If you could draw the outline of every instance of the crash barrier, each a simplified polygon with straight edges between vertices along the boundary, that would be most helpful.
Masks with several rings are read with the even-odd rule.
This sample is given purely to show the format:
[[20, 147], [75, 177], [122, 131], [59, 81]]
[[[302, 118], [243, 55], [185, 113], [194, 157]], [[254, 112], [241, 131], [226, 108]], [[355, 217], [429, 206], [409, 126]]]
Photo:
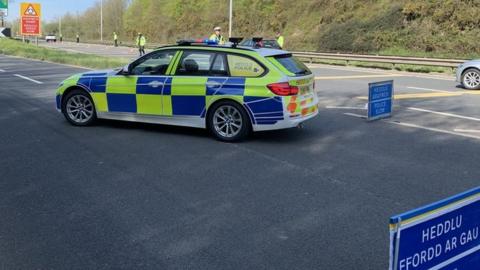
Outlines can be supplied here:
[[299, 58], [304, 59], [309, 63], [313, 63], [319, 60], [334, 60], [345, 61], [347, 65], [351, 62], [361, 62], [382, 63], [391, 64], [393, 68], [397, 65], [401, 64], [404, 65], [414, 65], [427, 66], [451, 68], [454, 69], [460, 64], [468, 60], [456, 59], [428, 58], [414, 57], [387, 56], [373, 55], [350, 54], [342, 53], [332, 53], [310, 52], [303, 52], [295, 51], [291, 53]]
[[[460, 64], [468, 60], [458, 59], [426, 58], [416, 57], [387, 56], [354, 54], [344, 53], [334, 53], [310, 52], [292, 51], [292, 54], [306, 62], [311, 63], [317, 62], [320, 60], [333, 60], [344, 61], [348, 65], [352, 62], [363, 62], [378, 63], [391, 64], [393, 69], [397, 65], [410, 65], [427, 66], [451, 68], [453, 71]], [[104, 40], [103, 42], [92, 40], [81, 40], [79, 42], [89, 44], [100, 44], [113, 46], [113, 40]], [[168, 44], [152, 43], [147, 42], [146, 49], [154, 49]], [[135, 42], [126, 42], [119, 40], [119, 46], [132, 47], [132, 48], [137, 47]], [[74, 42], [77, 40], [64, 38], [64, 41]], [[15, 39], [21, 40], [22, 36], [16, 36]]]

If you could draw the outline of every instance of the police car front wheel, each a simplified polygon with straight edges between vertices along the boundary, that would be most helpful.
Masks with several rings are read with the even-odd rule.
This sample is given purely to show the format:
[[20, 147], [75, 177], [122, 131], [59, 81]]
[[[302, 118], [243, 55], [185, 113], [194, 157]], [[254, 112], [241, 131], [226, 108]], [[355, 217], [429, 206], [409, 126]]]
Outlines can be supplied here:
[[249, 134], [250, 128], [250, 124], [248, 116], [243, 108], [238, 104], [234, 102], [230, 101], [224, 101], [214, 105], [208, 118], [208, 126], [210, 131], [219, 139], [223, 141], [237, 141], [245, 138]]
[[67, 94], [62, 105], [62, 110], [64, 115], [69, 122], [74, 125], [81, 126], [85, 126], [91, 124], [95, 120], [96, 116], [95, 108], [93, 102], [88, 94], [81, 90], [74, 90]]

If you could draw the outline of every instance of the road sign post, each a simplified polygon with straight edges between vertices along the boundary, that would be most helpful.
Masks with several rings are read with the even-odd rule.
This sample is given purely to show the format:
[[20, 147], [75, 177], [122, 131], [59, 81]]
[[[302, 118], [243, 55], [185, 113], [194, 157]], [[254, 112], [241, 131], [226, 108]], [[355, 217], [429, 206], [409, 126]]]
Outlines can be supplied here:
[[40, 4], [36, 3], [21, 3], [20, 8], [20, 19], [21, 23], [20, 30], [20, 34], [23, 36], [35, 36], [37, 37], [41, 35], [41, 8]]
[[233, 18], [232, 20], [233, 14], [233, 0], [230, 0], [229, 5], [229, 37], [232, 37], [232, 24]]
[[478, 269], [480, 262], [480, 187], [438, 202], [391, 218], [390, 223], [390, 270], [415, 270], [434, 269], [451, 270], [455, 269], [460, 270]]
[[370, 121], [390, 117], [392, 113], [393, 103], [393, 91], [394, 93], [393, 81], [386, 81], [382, 82], [369, 83], [369, 87], [368, 108], [367, 119]]

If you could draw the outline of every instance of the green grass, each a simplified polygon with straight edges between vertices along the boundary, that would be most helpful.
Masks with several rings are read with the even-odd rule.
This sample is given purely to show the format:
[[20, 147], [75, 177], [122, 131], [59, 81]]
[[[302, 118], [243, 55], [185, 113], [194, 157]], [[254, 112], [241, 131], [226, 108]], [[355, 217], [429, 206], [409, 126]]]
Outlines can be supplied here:
[[14, 40], [0, 38], [0, 54], [16, 56], [58, 63], [78, 66], [95, 69], [103, 69], [120, 67], [128, 63], [128, 59], [106, 57], [95, 55], [79, 53], [72, 53], [59, 50], [41, 47], [31, 44], [22, 43], [22, 42]]

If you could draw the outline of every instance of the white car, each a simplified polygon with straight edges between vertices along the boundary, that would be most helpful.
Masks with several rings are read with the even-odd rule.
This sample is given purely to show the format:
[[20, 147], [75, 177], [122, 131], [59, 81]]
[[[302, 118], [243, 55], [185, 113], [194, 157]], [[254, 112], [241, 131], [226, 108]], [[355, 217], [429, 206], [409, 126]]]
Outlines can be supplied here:
[[456, 74], [456, 81], [461, 83], [464, 88], [471, 90], [479, 90], [480, 88], [480, 59], [475, 59], [477, 60], [471, 60], [464, 63], [458, 66]]
[[50, 34], [45, 37], [46, 42], [56, 42], [57, 40], [56, 35]]

